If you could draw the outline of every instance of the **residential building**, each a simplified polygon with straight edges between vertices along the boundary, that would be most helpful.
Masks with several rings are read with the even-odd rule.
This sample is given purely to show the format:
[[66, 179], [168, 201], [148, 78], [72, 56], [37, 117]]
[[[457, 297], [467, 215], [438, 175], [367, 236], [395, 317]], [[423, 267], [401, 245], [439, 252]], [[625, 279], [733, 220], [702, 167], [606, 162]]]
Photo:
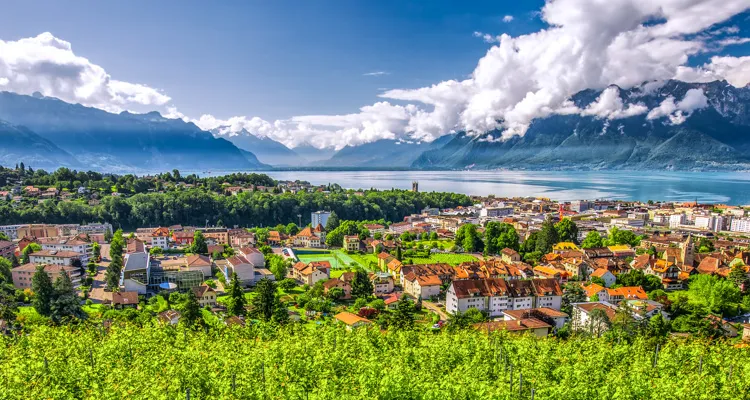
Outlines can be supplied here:
[[193, 254], [186, 257], [185, 266], [187, 270], [195, 270], [199, 271], [203, 274], [204, 280], [212, 276], [212, 263], [208, 256], [195, 254]]
[[486, 207], [480, 209], [480, 214], [479, 212], [480, 217], [493, 218], [498, 218], [511, 215], [514, 213], [513, 207]]
[[392, 224], [389, 226], [389, 230], [392, 234], [397, 235], [399, 235], [412, 229], [412, 223], [408, 222], [399, 222], [401, 223], [396, 223]]
[[0, 257], [3, 257], [9, 260], [14, 253], [16, 248], [16, 246], [13, 242], [0, 240]]
[[194, 238], [194, 232], [190, 231], [173, 231], [172, 236], [172, 240], [176, 245], [181, 246], [189, 246], [193, 244]]
[[83, 254], [77, 252], [67, 251], [45, 250], [41, 250], [29, 254], [29, 262], [37, 264], [52, 264], [57, 265], [70, 266], [73, 264], [73, 260], [82, 260]]
[[225, 260], [217, 261], [215, 263], [218, 269], [224, 274], [228, 283], [232, 278], [232, 274], [237, 274], [238, 279], [242, 285], [246, 287], [254, 285], [256, 283], [255, 278], [255, 265], [248, 260], [244, 255], [236, 255]]
[[151, 262], [149, 253], [142, 252], [124, 254], [124, 265], [121, 277], [120, 284], [126, 291], [132, 291], [141, 294], [146, 294], [148, 290], [148, 286], [150, 282]]
[[349, 312], [342, 312], [335, 315], [334, 318], [341, 323], [345, 323], [347, 331], [353, 329], [371, 324], [371, 321]]
[[530, 333], [535, 336], [540, 338], [548, 336], [553, 326], [537, 318], [524, 318], [526, 319], [514, 320], [488, 321], [489, 322], [477, 323], [472, 325], [473, 328], [480, 331], [492, 332], [497, 331], [507, 331], [513, 333]]
[[685, 214], [684, 213], [681, 213], [677, 214], [673, 214], [669, 216], [669, 227], [672, 228], [676, 228], [687, 223], [687, 219]]
[[44, 270], [51, 279], [53, 283], [61, 273], [67, 273], [76, 289], [81, 285], [81, 270], [73, 267], [56, 264], [39, 264], [31, 262], [12, 269], [11, 274], [14, 286], [18, 289], [27, 289], [32, 287], [32, 280], [33, 276], [36, 272], [38, 265], [44, 265]]
[[295, 246], [300, 247], [304, 247], [319, 248], [324, 246], [325, 242], [325, 230], [321, 224], [317, 224], [314, 228], [310, 227], [306, 227], [300, 231], [297, 235], [294, 236], [292, 240]]
[[78, 237], [60, 237], [58, 238], [41, 238], [36, 241], [41, 245], [43, 251], [44, 250], [63, 252], [74, 252], [78, 253], [83, 264], [86, 264], [93, 252], [93, 242], [81, 239]]
[[403, 277], [404, 281], [403, 288], [404, 288], [404, 292], [416, 298], [429, 299], [440, 294], [440, 291], [442, 283], [439, 276], [435, 275], [417, 275], [412, 272], [410, 272]]
[[137, 308], [139, 302], [138, 293], [133, 291], [118, 291], [112, 293], [112, 306], [117, 309], [128, 308]]
[[6, 235], [11, 241], [15, 240], [19, 238], [18, 233], [19, 228], [25, 225], [3, 225], [5, 226], [0, 226], [0, 233], [2, 233]]
[[570, 210], [575, 212], [580, 213], [590, 210], [594, 208], [594, 203], [590, 201], [574, 200], [575, 201], [571, 201], [570, 208]]
[[173, 326], [178, 324], [180, 319], [181, 315], [178, 311], [174, 310], [167, 310], [157, 315], [157, 318], [161, 323], [166, 324], [173, 325]]
[[616, 314], [617, 308], [615, 305], [605, 301], [597, 301], [599, 302], [579, 303], [573, 303], [571, 322], [573, 330], [579, 331], [583, 330], [602, 333], [608, 329], [609, 325], [602, 321], [595, 321], [590, 318], [591, 313], [595, 310], [602, 310], [610, 322], [613, 320]]
[[370, 232], [370, 235], [374, 235], [378, 233], [383, 234], [385, 234], [385, 228], [383, 225], [377, 224], [365, 224], [364, 227], [366, 229]]
[[595, 278], [594, 277], [602, 279], [605, 287], [609, 288], [615, 283], [616, 279], [615, 275], [608, 270], [604, 268], [598, 268], [591, 274], [591, 278]]
[[356, 235], [345, 235], [344, 237], [343, 244], [344, 249], [351, 252], [359, 251], [360, 247], [360, 241], [358, 236]]
[[150, 244], [152, 248], [158, 248], [165, 249], [169, 248], [169, 243], [170, 233], [168, 228], [164, 227], [159, 227], [152, 231], [150, 240]]
[[17, 237], [32, 237], [37, 238], [50, 237], [54, 237], [58, 236], [58, 231], [57, 226], [53, 225], [47, 225], [32, 224], [28, 225], [22, 225], [18, 228], [17, 233]]
[[321, 280], [325, 280], [330, 278], [331, 264], [327, 261], [314, 261], [309, 263], [305, 263], [300, 261], [301, 262], [296, 263], [291, 270], [291, 274], [294, 279], [303, 284], [306, 284], [310, 286]]
[[530, 318], [534, 318], [542, 320], [550, 320], [554, 321], [554, 329], [561, 329], [569, 317], [567, 314], [560, 311], [545, 307], [526, 309], [514, 310], [507, 310], [503, 312], [503, 318], [507, 321], [521, 321]]
[[378, 273], [370, 274], [370, 279], [372, 283], [373, 287], [373, 294], [377, 296], [393, 292], [394, 288], [394, 280], [393, 276], [388, 273], [380, 272]]
[[330, 212], [326, 211], [318, 211], [311, 213], [311, 226], [314, 227], [318, 225], [322, 225], [324, 228], [327, 224], [327, 222], [331, 214]]
[[466, 312], [470, 308], [476, 308], [487, 313], [492, 317], [501, 316], [504, 311], [544, 307], [559, 310], [561, 305], [562, 291], [557, 281], [553, 279], [507, 280], [496, 278], [475, 280], [454, 280], [446, 293], [446, 311], [453, 314]]
[[91, 223], [84, 225], [79, 225], [77, 228], [77, 233], [79, 234], [84, 233], [89, 235], [113, 233], [113, 226], [109, 223]]
[[201, 284], [201, 285], [192, 289], [201, 307], [207, 306], [212, 307], [216, 306], [217, 302], [217, 296], [216, 291], [212, 288], [205, 284]]
[[710, 230], [708, 231], [718, 232], [723, 230], [724, 224], [724, 219], [721, 215], [715, 214], [709, 215], [700, 215], [695, 217], [694, 223], [696, 228]]
[[231, 246], [236, 248], [247, 247], [255, 246], [256, 242], [255, 234], [254, 234], [243, 229], [237, 230], [230, 230], [229, 234]]
[[750, 233], [750, 218], [733, 218], [730, 225], [730, 231], [735, 232]]
[[219, 227], [214, 227], [210, 228], [206, 228], [200, 229], [206, 239], [210, 239], [214, 241], [218, 244], [223, 245], [229, 244], [229, 236], [227, 228]]
[[504, 248], [501, 252], [501, 258], [503, 262], [509, 263], [520, 262], [521, 258], [520, 254], [516, 251], [512, 249], [508, 248]]
[[345, 300], [351, 299], [351, 287], [350, 283], [338, 278], [328, 280], [323, 283], [324, 293], [328, 295], [329, 291], [335, 288], [340, 288], [344, 294], [340, 299]]
[[241, 255], [256, 268], [262, 268], [265, 264], [265, 257], [262, 252], [258, 249], [254, 247], [243, 247], [238, 250], [240, 255]]
[[665, 290], [675, 290], [682, 289], [683, 283], [679, 278], [680, 269], [673, 263], [663, 260], [653, 260], [655, 261], [650, 263], [645, 267], [644, 273], [657, 276], [661, 279]]

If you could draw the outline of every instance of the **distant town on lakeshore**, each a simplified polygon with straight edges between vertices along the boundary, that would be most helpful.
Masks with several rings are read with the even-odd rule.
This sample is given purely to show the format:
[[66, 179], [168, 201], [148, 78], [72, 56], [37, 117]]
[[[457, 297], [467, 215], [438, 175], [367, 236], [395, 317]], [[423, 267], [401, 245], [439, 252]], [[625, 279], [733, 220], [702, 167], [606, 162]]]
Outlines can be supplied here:
[[[63, 168], [51, 173], [20, 166], [0, 169], [0, 239], [8, 301], [19, 304], [5, 315], [1, 326], [7, 332], [48, 321], [59, 323], [87, 320], [110, 323], [122, 318], [154, 319], [167, 324], [246, 324], [256, 320], [304, 324], [339, 323], [350, 329], [368, 324], [394, 330], [406, 323], [432, 330], [474, 328], [566, 337], [577, 334], [600, 335], [616, 326], [624, 311], [630, 323], [648, 329], [657, 323], [663, 333], [749, 339], [750, 223], [746, 207], [684, 202], [586, 200], [558, 202], [545, 198], [472, 197], [460, 195], [420, 192], [416, 181], [411, 190], [346, 190], [335, 184], [315, 186], [305, 182], [281, 182], [255, 173], [206, 178], [172, 172], [142, 177], [80, 172]], [[189, 204], [205, 198], [224, 206], [204, 213]], [[70, 307], [51, 307], [61, 298], [69, 299]], [[189, 211], [166, 206], [180, 200]], [[262, 296], [263, 291], [287, 293], [282, 297]], [[264, 216], [253, 222], [252, 213]]]

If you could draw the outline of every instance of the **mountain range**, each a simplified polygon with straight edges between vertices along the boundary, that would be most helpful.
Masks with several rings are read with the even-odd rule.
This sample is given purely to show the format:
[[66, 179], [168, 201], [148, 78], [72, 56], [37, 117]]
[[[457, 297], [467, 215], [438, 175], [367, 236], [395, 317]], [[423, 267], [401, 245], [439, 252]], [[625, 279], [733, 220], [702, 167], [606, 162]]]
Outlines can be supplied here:
[[[30, 96], [0, 91], [0, 164], [8, 166], [22, 161], [27, 165], [49, 169], [61, 166], [119, 172], [159, 171], [177, 168], [185, 170], [260, 170], [272, 167], [460, 169], [624, 169], [649, 170], [750, 170], [750, 88], [737, 88], [723, 81], [704, 83], [688, 83], [671, 80], [654, 89], [646, 90], [646, 86], [628, 89], [612, 86], [604, 90], [615, 90], [622, 101], [621, 111], [637, 105], [641, 111], [612, 119], [580, 111], [599, 101], [604, 91], [584, 90], [570, 99], [580, 112], [552, 115], [534, 120], [524, 135], [501, 139], [503, 130], [473, 134], [465, 132], [449, 133], [428, 144], [384, 139], [357, 146], [348, 146], [338, 151], [304, 145], [291, 149], [272, 139], [246, 131], [231, 133], [226, 126], [208, 132], [180, 119], [168, 119], [155, 112], [144, 114], [124, 112], [116, 114], [35, 94]], [[672, 110], [661, 115], [650, 115], [646, 110], [656, 110], [671, 97], [678, 106], [691, 89], [701, 90], [706, 102], [679, 115]]]

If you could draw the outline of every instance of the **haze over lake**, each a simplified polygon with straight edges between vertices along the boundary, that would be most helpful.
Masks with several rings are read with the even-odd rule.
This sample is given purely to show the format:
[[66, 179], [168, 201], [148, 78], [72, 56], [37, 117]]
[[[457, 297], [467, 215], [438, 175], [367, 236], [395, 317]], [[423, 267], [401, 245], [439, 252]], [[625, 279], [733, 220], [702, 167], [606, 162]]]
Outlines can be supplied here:
[[697, 201], [707, 203], [723, 203], [735, 205], [750, 204], [750, 173], [736, 172], [660, 172], [638, 171], [259, 171], [279, 180], [304, 180], [316, 184], [338, 183], [341, 187], [356, 189], [388, 189], [393, 188], [410, 189], [412, 181], [419, 181], [419, 191], [440, 191], [479, 195], [548, 197], [555, 200], [600, 199], [685, 201]]

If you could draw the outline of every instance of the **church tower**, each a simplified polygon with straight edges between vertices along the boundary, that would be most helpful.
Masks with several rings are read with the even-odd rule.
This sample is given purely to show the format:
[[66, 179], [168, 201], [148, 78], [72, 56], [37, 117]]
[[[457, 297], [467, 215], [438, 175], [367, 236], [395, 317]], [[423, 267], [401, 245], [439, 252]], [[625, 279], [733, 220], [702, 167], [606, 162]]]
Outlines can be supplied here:
[[418, 181], [413, 181], [412, 184], [412, 192], [418, 192]]
[[694, 260], [694, 244], [693, 239], [690, 233], [687, 238], [683, 243], [681, 247], [681, 256], [683, 263], [683, 265], [692, 267]]

